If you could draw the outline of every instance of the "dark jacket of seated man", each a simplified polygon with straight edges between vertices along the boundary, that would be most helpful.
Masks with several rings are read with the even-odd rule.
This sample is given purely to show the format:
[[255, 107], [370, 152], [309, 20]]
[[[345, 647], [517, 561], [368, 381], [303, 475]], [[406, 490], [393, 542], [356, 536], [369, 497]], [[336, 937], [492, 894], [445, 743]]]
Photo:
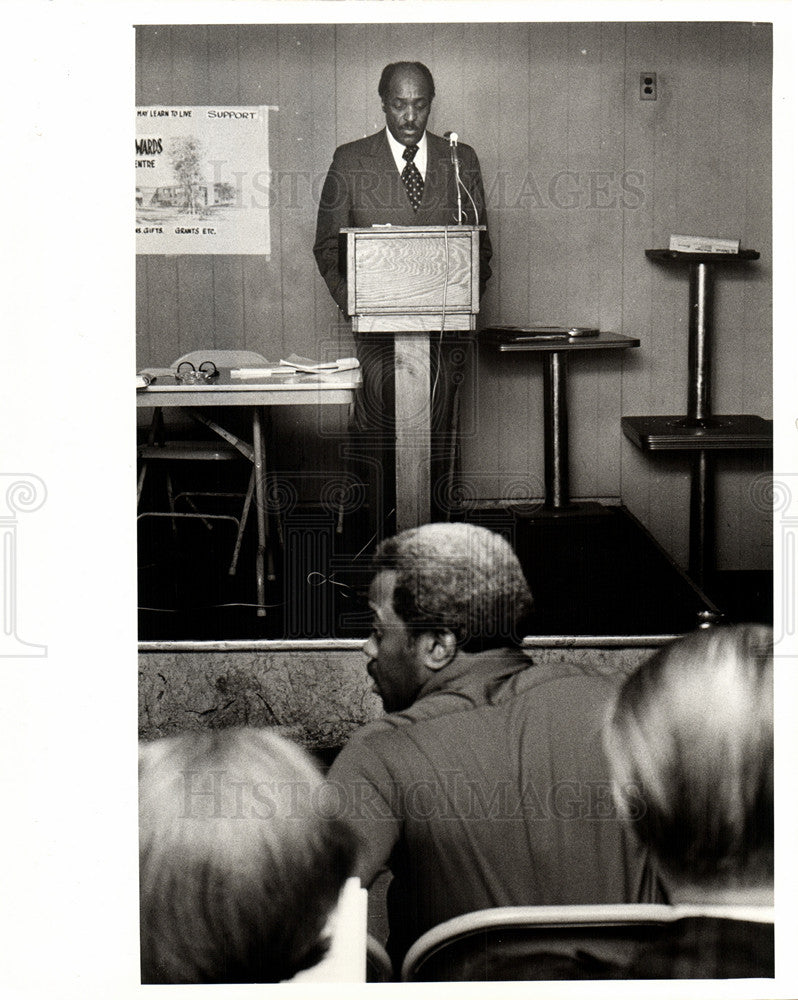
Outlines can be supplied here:
[[536, 666], [517, 647], [520, 625], [531, 609], [531, 595], [515, 555], [503, 537], [469, 524], [430, 524], [383, 541], [375, 556], [376, 573], [369, 594], [375, 625], [365, 648], [370, 674], [389, 714], [355, 733], [332, 766], [330, 778], [339, 785], [347, 814], [360, 836], [362, 850], [358, 873], [367, 887], [387, 866], [394, 876], [388, 892], [389, 952], [397, 964], [413, 941], [436, 924], [460, 914], [488, 907], [662, 901], [648, 854], [616, 814], [601, 739], [602, 725], [616, 686], [607, 678], [588, 676], [571, 666]]

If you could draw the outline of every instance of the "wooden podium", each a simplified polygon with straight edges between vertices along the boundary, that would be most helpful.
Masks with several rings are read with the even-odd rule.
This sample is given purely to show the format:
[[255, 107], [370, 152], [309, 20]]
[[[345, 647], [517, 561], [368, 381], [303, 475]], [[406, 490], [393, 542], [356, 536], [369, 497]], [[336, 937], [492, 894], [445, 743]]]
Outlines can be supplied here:
[[452, 226], [386, 227], [346, 228], [348, 300], [347, 307], [355, 332], [388, 334], [394, 337], [397, 532], [430, 521], [430, 331], [474, 331], [479, 304], [479, 236], [484, 226]]

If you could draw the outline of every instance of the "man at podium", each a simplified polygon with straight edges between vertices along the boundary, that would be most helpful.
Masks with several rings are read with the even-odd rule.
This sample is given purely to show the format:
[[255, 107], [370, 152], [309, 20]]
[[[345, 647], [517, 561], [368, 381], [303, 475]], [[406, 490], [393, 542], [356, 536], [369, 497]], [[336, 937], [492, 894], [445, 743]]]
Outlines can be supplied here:
[[[451, 141], [428, 131], [426, 127], [436, 89], [429, 68], [418, 62], [397, 62], [384, 67], [378, 87], [387, 127], [373, 135], [337, 147], [320, 197], [314, 253], [319, 270], [340, 310], [347, 312], [346, 247], [340, 232], [345, 227], [453, 225], [486, 225], [484, 189], [477, 155], [469, 145], [457, 144], [461, 185], [459, 197]], [[385, 470], [392, 469], [391, 450], [393, 436], [394, 382], [393, 344], [390, 335], [356, 333], [356, 346], [363, 372], [363, 390], [356, 403], [352, 431], [359, 435], [360, 445], [372, 459], [378, 456]], [[448, 468], [456, 387], [462, 382], [469, 344], [460, 336], [449, 333], [431, 340], [431, 435], [433, 510], [437, 492], [433, 484]], [[493, 253], [487, 231], [480, 234], [480, 294], [492, 272], [488, 263]], [[384, 476], [382, 508], [383, 517], [392, 509], [394, 493], [393, 475]], [[380, 533], [392, 533], [388, 522]]]

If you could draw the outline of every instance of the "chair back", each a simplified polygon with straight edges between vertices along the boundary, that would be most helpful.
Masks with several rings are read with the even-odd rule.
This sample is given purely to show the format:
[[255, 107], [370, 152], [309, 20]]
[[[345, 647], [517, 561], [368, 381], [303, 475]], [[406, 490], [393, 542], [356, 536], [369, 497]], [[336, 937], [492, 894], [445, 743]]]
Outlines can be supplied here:
[[219, 368], [263, 367], [268, 365], [267, 359], [260, 354], [252, 351], [242, 350], [231, 350], [210, 348], [206, 350], [197, 350], [189, 352], [174, 361], [172, 367], [176, 367], [184, 362], [189, 362], [197, 368], [203, 361], [211, 361]]
[[372, 934], [368, 934], [366, 942], [366, 982], [373, 983], [391, 982], [395, 979], [392, 962], [385, 948]]
[[576, 906], [525, 906], [488, 909], [456, 917], [433, 928], [416, 941], [405, 956], [401, 972], [402, 981], [429, 981], [585, 980], [618, 978], [631, 962], [640, 946], [653, 938], [664, 923], [674, 918], [673, 907], [657, 904], [619, 904]]

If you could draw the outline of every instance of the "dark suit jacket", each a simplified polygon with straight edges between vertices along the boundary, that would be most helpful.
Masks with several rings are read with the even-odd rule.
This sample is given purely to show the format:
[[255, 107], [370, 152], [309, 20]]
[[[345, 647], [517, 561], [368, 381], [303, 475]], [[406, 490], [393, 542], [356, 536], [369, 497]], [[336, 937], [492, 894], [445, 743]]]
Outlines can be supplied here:
[[[347, 295], [345, 241], [338, 236], [341, 229], [347, 227], [363, 227], [388, 223], [398, 226], [457, 224], [457, 190], [448, 140], [427, 131], [427, 167], [422, 201], [416, 213], [411, 206], [383, 129], [372, 136], [337, 147], [323, 188], [319, 205], [314, 253], [320, 271], [336, 303], [345, 312]], [[470, 146], [459, 144], [461, 179], [475, 201], [480, 225], [486, 224], [485, 199], [479, 164], [476, 154]], [[480, 283], [482, 291], [491, 273], [489, 262], [493, 252], [486, 232], [481, 234], [480, 255]], [[463, 193], [464, 224], [476, 224], [475, 214], [469, 198]]]

